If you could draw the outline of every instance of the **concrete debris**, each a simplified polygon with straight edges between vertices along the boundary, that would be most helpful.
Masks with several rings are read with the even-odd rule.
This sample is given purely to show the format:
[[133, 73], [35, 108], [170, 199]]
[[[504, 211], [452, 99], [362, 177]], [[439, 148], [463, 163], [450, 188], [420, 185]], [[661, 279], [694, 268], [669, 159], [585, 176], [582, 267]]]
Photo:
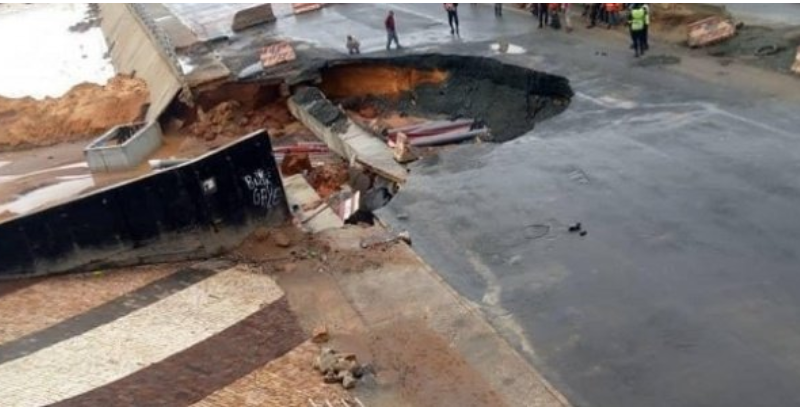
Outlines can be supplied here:
[[258, 242], [264, 242], [269, 238], [270, 234], [270, 230], [264, 227], [259, 227], [254, 231], [253, 236], [256, 240]]
[[393, 151], [395, 160], [399, 163], [404, 164], [412, 162], [418, 159], [420, 157], [412, 151], [411, 146], [409, 142], [408, 137], [405, 133], [399, 132], [395, 138]]
[[323, 375], [323, 381], [327, 383], [340, 383], [344, 388], [349, 389], [355, 387], [357, 379], [363, 375], [364, 371], [354, 354], [347, 354], [339, 353], [330, 348], [323, 347], [312, 367]]
[[395, 243], [402, 240], [403, 241], [410, 245], [411, 241], [410, 233], [406, 231], [399, 232], [384, 232], [364, 238], [360, 243], [361, 247], [367, 249], [379, 245]]
[[261, 51], [260, 60], [263, 67], [266, 68], [293, 61], [297, 58], [293, 48], [288, 42], [280, 42], [264, 47]]
[[276, 19], [270, 3], [259, 5], [238, 11], [233, 17], [233, 21], [231, 27], [232, 31], [237, 32], [258, 25], [275, 21]]
[[328, 329], [326, 326], [322, 325], [315, 328], [313, 332], [312, 338], [312, 342], [319, 344], [325, 343], [329, 341], [330, 337]]
[[718, 16], [712, 16], [690, 24], [688, 26], [688, 38], [687, 42], [690, 48], [700, 47], [720, 42], [732, 37], [736, 34], [736, 26], [731, 20]]
[[278, 231], [273, 234], [272, 233], [272, 238], [275, 245], [279, 247], [286, 248], [290, 247], [292, 243], [290, 238], [285, 234], [282, 232]]

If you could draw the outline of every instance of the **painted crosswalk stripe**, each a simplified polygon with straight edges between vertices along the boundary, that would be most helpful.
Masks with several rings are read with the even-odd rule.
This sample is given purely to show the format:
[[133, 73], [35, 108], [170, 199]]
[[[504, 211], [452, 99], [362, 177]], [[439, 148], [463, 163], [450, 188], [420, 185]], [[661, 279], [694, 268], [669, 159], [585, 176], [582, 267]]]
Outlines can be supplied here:
[[220, 273], [154, 304], [78, 336], [0, 366], [0, 406], [45, 406], [87, 392], [122, 378], [167, 358], [222, 331], [283, 296], [282, 291], [269, 277], [234, 268]]
[[0, 346], [0, 364], [29, 355], [39, 350], [58, 343], [120, 318], [132, 312], [152, 304], [213, 275], [215, 270], [187, 268], [151, 283], [79, 315], [72, 317], [52, 326], [6, 343]]

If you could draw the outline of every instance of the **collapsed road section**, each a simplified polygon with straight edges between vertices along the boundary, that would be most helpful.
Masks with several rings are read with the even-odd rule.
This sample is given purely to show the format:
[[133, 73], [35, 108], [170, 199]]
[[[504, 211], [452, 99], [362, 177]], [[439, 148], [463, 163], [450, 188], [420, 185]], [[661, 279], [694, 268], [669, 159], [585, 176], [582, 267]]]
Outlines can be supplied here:
[[395, 113], [403, 117], [416, 116], [432, 119], [448, 119], [469, 118], [484, 122], [492, 131], [481, 140], [492, 142], [503, 142], [520, 136], [531, 130], [536, 123], [552, 117], [564, 111], [574, 94], [566, 78], [483, 57], [435, 54], [425, 54], [386, 58], [367, 58], [332, 61], [321, 71], [322, 79], [321, 88], [329, 98], [341, 103], [346, 109], [379, 116]]

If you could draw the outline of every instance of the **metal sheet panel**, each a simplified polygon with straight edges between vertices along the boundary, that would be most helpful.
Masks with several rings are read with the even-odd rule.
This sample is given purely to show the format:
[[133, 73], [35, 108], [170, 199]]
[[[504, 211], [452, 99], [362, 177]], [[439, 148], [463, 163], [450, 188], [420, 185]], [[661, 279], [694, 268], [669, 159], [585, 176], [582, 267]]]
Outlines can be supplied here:
[[147, 121], [156, 120], [183, 86], [183, 74], [178, 66], [174, 51], [166, 36], [158, 32], [159, 28], [155, 24], [147, 21], [147, 17], [136, 5], [100, 3], [101, 27], [108, 43], [110, 56], [113, 64], [118, 73], [130, 75], [141, 78], [146, 81], [150, 92], [150, 106], [146, 116]]

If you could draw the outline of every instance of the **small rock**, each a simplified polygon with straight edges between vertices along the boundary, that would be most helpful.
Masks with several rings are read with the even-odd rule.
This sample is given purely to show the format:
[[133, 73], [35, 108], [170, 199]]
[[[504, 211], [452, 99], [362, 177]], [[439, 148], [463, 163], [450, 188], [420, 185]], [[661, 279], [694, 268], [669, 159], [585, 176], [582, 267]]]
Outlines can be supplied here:
[[260, 227], [255, 230], [254, 234], [253, 234], [255, 239], [259, 242], [263, 242], [267, 240], [270, 234], [270, 231], [264, 227]]
[[356, 379], [353, 374], [349, 372], [345, 372], [343, 377], [342, 380], [342, 386], [346, 389], [351, 389], [355, 387], [356, 381]]
[[274, 243], [279, 247], [287, 248], [291, 246], [291, 239], [283, 233], [281, 232], [276, 232], [272, 235]]
[[326, 326], [319, 326], [314, 329], [312, 338], [312, 342], [319, 344], [325, 343], [329, 341], [330, 336], [328, 330]]
[[323, 348], [320, 354], [317, 359], [315, 366], [321, 373], [325, 374], [334, 373], [334, 368], [338, 360], [336, 354], [334, 350], [329, 348]]
[[409, 219], [409, 215], [406, 213], [400, 213], [396, 216], [398, 220], [407, 220]]

